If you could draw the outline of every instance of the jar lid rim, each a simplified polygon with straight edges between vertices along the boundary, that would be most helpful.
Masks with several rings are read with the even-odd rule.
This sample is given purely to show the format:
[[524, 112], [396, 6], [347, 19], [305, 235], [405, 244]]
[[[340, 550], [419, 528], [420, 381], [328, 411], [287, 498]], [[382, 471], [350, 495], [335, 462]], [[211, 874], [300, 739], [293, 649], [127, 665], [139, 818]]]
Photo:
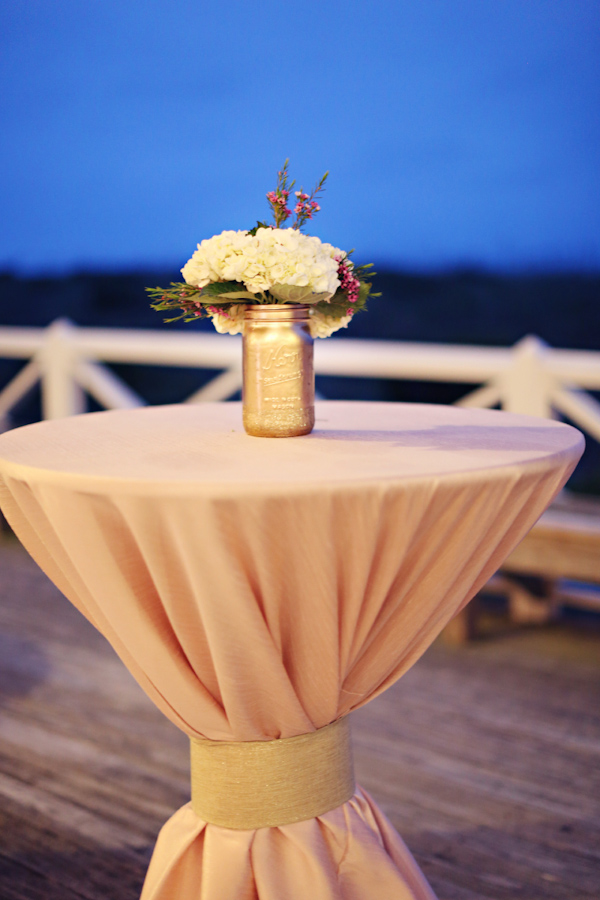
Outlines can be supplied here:
[[307, 304], [250, 304], [246, 305], [245, 314], [246, 318], [302, 318], [307, 316], [311, 306]]

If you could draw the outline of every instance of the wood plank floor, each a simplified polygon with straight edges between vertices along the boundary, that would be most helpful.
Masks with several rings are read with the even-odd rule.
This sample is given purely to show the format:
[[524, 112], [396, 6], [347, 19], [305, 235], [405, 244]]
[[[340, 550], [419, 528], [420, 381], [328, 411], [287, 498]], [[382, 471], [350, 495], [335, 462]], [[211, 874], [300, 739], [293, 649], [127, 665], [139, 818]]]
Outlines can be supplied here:
[[[565, 625], [500, 635], [454, 651], [437, 643], [401, 682], [353, 717], [354, 744], [359, 780], [378, 800], [405, 839], [441, 900], [599, 900], [600, 888], [600, 634], [592, 629]], [[136, 900], [157, 832], [172, 811], [188, 800], [188, 740], [154, 709], [109, 647], [36, 568], [13, 538], [0, 538], [0, 899], [14, 900]]]

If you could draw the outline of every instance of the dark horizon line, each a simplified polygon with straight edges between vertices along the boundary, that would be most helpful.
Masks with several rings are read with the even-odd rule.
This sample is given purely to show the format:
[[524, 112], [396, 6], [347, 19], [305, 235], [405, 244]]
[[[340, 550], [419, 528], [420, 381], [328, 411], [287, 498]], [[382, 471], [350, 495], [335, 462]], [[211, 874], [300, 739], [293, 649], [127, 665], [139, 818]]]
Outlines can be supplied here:
[[[414, 277], [446, 277], [471, 275], [485, 277], [540, 277], [544, 276], [583, 277], [600, 277], [600, 263], [592, 265], [547, 263], [497, 266], [473, 262], [458, 262], [450, 264], [412, 265], [380, 261], [373, 264], [374, 271], [380, 275], [394, 275]], [[137, 263], [124, 265], [103, 266], [85, 265], [59, 267], [50, 269], [13, 266], [0, 267], [0, 279], [9, 278], [21, 281], [30, 281], [65, 280], [81, 277], [132, 277], [139, 276], [150, 277], [154, 274], [162, 276], [171, 271], [175, 278], [180, 272], [180, 265], [171, 266], [164, 264], [154, 266]]]

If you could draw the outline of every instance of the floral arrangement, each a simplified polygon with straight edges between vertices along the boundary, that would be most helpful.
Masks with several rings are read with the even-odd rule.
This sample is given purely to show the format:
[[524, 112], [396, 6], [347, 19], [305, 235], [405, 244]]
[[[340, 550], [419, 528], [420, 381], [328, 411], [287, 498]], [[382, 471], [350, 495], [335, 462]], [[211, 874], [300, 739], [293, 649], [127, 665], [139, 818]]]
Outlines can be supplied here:
[[328, 173], [323, 176], [309, 195], [301, 189], [295, 192], [294, 223], [289, 227], [282, 227], [293, 214], [288, 204], [294, 182], [288, 183], [288, 159], [278, 175], [277, 188], [266, 195], [273, 217], [273, 225], [261, 221], [249, 231], [225, 231], [198, 244], [197, 249], [182, 269], [184, 283], [172, 283], [169, 288], [147, 288], [155, 310], [180, 310], [180, 315], [166, 321], [189, 320], [209, 316], [218, 332], [231, 334], [244, 333], [244, 309], [247, 304], [308, 304], [310, 308], [310, 330], [313, 337], [327, 337], [339, 328], [346, 327], [355, 313], [364, 309], [371, 292], [372, 264], [354, 266], [349, 253], [302, 232], [302, 228], [320, 209], [317, 197], [323, 192]]

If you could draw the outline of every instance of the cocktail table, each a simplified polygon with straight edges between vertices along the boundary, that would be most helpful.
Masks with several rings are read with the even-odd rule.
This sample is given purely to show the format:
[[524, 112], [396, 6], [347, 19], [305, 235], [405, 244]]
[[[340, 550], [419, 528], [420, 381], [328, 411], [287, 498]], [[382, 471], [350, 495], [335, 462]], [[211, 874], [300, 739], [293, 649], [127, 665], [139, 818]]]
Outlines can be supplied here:
[[[305, 437], [279, 440], [247, 437], [242, 428], [240, 403], [158, 407], [84, 415], [27, 426], [0, 436], [0, 504], [13, 528], [36, 561], [76, 607], [103, 633], [148, 695], [202, 753], [217, 750], [216, 764], [196, 789], [196, 800], [175, 813], [160, 833], [142, 894], [143, 900], [425, 900], [434, 896], [405, 845], [372, 799], [358, 786], [341, 805], [315, 813], [328, 790], [333, 750], [315, 788], [306, 780], [311, 754], [323, 754], [312, 738], [343, 730], [346, 715], [386, 689], [416, 661], [450, 619], [488, 579], [564, 485], [583, 450], [583, 436], [566, 424], [491, 411], [422, 405], [323, 402], [317, 405], [316, 431]], [[244, 827], [235, 815], [269, 788], [269, 764], [244, 787], [251, 752], [307, 744], [311, 747], [302, 765], [294, 749], [285, 776], [306, 794], [312, 815], [297, 813], [303, 797], [290, 801], [301, 820]], [[205, 791], [216, 811], [201, 819]], [[235, 756], [230, 763], [218, 754], [226, 745]]]

